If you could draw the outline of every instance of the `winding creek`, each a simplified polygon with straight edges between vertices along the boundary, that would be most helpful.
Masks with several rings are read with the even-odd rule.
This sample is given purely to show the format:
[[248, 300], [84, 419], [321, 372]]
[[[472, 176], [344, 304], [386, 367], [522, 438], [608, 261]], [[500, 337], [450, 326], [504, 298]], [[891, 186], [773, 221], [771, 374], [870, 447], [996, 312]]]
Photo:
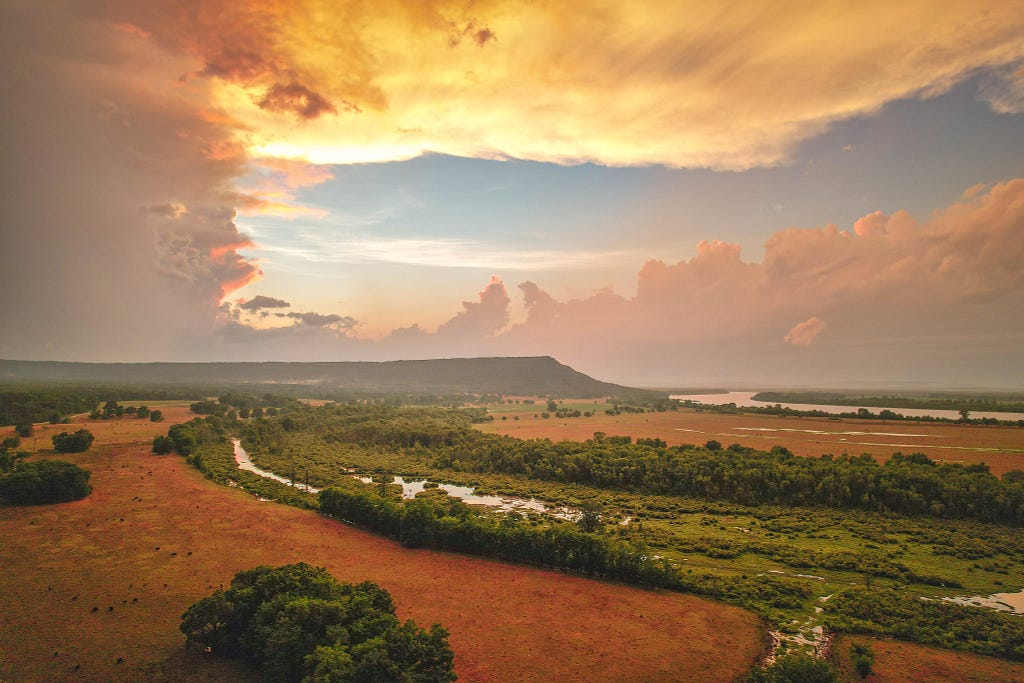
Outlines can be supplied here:
[[[476, 495], [474, 487], [438, 483], [438, 488], [470, 505], [480, 505], [503, 512], [532, 512], [543, 513], [572, 521], [579, 517], [579, 512], [571, 508], [550, 505], [536, 499], [511, 496]], [[1014, 593], [1002, 593], [988, 596], [946, 597], [940, 599], [963, 605], [984, 607], [1024, 615], [1024, 590]], [[238, 439], [232, 439], [235, 461], [239, 468], [312, 494], [318, 493], [320, 489], [297, 482], [258, 467], [251, 459]], [[796, 636], [784, 635], [780, 632], [771, 632], [776, 648], [783, 639], [800, 644], [809, 644], [819, 649], [822, 645], [822, 634], [820, 625], [812, 618]], [[392, 483], [402, 485], [402, 498], [411, 499], [428, 488], [429, 479], [411, 479], [395, 476]], [[351, 476], [365, 483], [372, 483], [372, 478], [356, 474]], [[803, 578], [824, 580], [816, 576], [795, 574]], [[627, 518], [622, 524], [628, 524], [631, 518]], [[821, 609], [817, 608], [815, 613], [820, 614]]]
[[[470, 505], [480, 505], [502, 512], [534, 512], [547, 514], [564, 519], [575, 520], [579, 514], [575, 509], [547, 504], [534, 498], [527, 498], [512, 496], [478, 495], [473, 487], [442, 483], [437, 483], [438, 488]], [[318, 493], [321, 489], [301, 483], [260, 468], [253, 462], [238, 439], [232, 439], [235, 462], [239, 468], [312, 494]], [[402, 498], [413, 499], [416, 494], [433, 487], [427, 485], [435, 483], [425, 479], [409, 479], [399, 476], [395, 476], [392, 483], [402, 485]], [[353, 474], [351, 476], [365, 483], [372, 483], [370, 477]]]

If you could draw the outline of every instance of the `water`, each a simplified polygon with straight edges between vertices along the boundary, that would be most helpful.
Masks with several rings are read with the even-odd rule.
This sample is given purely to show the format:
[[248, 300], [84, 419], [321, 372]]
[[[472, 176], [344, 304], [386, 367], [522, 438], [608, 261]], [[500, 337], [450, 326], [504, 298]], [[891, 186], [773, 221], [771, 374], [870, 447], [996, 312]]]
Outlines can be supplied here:
[[265, 478], [271, 479], [309, 493], [318, 493], [320, 489], [300, 483], [294, 482], [290, 479], [265, 470], [261, 469], [254, 464], [238, 439], [232, 439], [234, 450], [234, 458], [239, 468], [256, 474]]
[[952, 602], [963, 605], [988, 607], [995, 610], [1021, 614], [1024, 613], [1024, 590], [1014, 593], [999, 593], [987, 596], [955, 597], [948, 597], [942, 599], [945, 601]]
[[[545, 513], [571, 521], [579, 517], [578, 511], [565, 507], [549, 506], [534, 498], [526, 498], [511, 496], [476, 495], [474, 487], [462, 486], [451, 484], [439, 484], [438, 488], [470, 505], [482, 505], [503, 512], [532, 512]], [[318, 493], [320, 489], [297, 482], [293, 483], [290, 479], [262, 469], [254, 464], [238, 439], [233, 439], [234, 457], [239, 468], [310, 493]], [[418, 493], [426, 490], [429, 480], [422, 479], [416, 480], [395, 476], [392, 483], [402, 485], [402, 498], [411, 499]], [[350, 475], [365, 483], [372, 483], [372, 478], [359, 475]]]
[[[855, 406], [768, 402], [753, 400], [753, 396], [758, 392], [741, 392], [735, 391], [721, 394], [675, 395], [669, 397], [680, 401], [688, 400], [711, 405], [723, 405], [732, 403], [739, 407], [771, 407], [777, 405], [796, 410], [815, 410], [833, 414], [839, 414], [845, 412], [856, 412], [863, 407], [876, 414], [883, 410], [888, 410], [909, 417], [923, 417], [927, 416], [948, 418], [956, 420], [960, 419], [959, 411], [950, 410]], [[1024, 413], [970, 411], [970, 418], [993, 418], [1003, 420], [1024, 420]]]

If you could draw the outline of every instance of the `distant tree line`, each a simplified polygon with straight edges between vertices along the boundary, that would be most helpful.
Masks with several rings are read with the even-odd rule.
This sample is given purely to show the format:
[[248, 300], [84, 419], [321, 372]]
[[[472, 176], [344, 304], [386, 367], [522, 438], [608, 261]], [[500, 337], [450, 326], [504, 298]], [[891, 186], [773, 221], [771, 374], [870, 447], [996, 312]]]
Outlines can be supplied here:
[[88, 413], [99, 405], [109, 402], [147, 400], [194, 399], [203, 394], [194, 389], [188, 388], [169, 389], [165, 387], [56, 385], [52, 384], [33, 385], [0, 385], [0, 426], [48, 422], [56, 424], [73, 414]]
[[919, 396], [893, 395], [855, 395], [832, 392], [781, 392], [776, 391], [755, 393], [753, 400], [771, 403], [794, 403], [828, 405], [875, 406], [883, 405], [893, 408], [959, 410], [990, 412], [1024, 412], [1024, 394], [1009, 394], [988, 396], [970, 395], [952, 395], [940, 393], [931, 393]]
[[748, 406], [738, 407], [735, 403], [721, 404], [706, 404], [684, 399], [679, 405], [696, 409], [699, 411], [723, 414], [754, 414], [780, 416], [836, 418], [899, 421], [954, 423], [964, 423], [988, 425], [1019, 426], [1024, 428], [1024, 420], [988, 418], [969, 418], [969, 410], [960, 409], [961, 417], [953, 418], [930, 416], [907, 416], [888, 409], [883, 409], [876, 413], [872, 412], [865, 407], [856, 410], [834, 413], [816, 409], [802, 409], [785, 407], [780, 404], [761, 406]]

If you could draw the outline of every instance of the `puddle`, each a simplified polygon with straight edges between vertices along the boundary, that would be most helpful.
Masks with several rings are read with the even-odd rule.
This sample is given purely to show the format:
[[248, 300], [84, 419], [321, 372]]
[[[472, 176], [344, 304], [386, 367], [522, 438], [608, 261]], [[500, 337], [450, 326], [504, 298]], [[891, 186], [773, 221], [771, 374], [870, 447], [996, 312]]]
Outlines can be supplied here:
[[986, 596], [956, 597], [946, 597], [942, 600], [962, 605], [986, 607], [1000, 611], [1024, 614], [1024, 590], [1013, 593], [999, 593]]

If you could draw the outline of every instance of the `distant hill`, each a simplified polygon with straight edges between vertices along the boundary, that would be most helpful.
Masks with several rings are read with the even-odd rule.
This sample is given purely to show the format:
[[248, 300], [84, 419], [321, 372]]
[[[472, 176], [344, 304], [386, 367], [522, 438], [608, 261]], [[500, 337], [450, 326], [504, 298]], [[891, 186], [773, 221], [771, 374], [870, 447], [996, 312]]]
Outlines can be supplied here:
[[604, 396], [659, 396], [660, 392], [649, 392], [598, 381], [547, 356], [418, 360], [379, 362], [268, 362], [162, 363], [85, 363], [0, 360], [0, 383], [41, 383], [128, 385], [181, 385], [204, 386], [271, 385], [301, 386], [387, 393], [405, 392], [451, 394], [463, 393], [549, 396], [586, 398]]

